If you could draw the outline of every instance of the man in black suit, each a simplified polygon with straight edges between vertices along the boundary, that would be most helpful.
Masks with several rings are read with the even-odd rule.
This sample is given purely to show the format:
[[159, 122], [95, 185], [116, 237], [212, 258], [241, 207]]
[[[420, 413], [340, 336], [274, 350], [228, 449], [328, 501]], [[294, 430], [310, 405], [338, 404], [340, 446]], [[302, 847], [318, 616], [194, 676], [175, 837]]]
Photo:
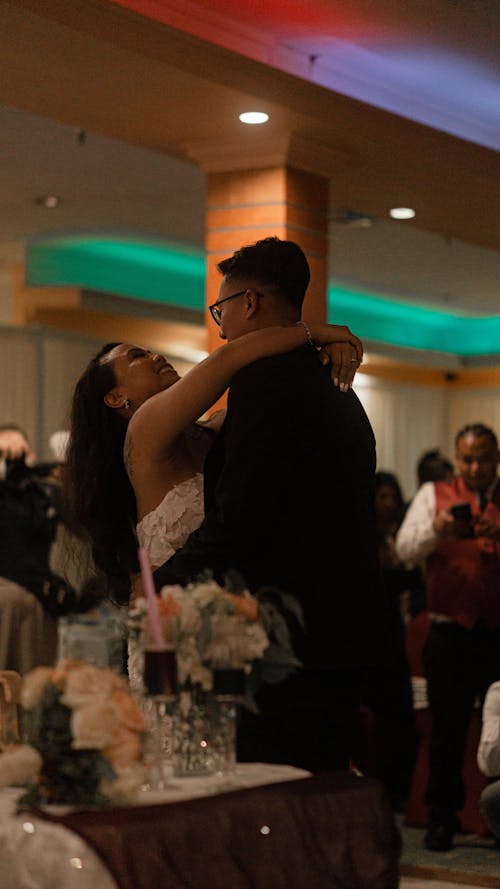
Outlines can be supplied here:
[[[372, 659], [371, 646], [381, 610], [373, 501], [375, 446], [372, 428], [354, 391], [343, 392], [332, 383], [328, 367], [322, 366], [315, 349], [307, 346], [290, 353], [260, 360], [238, 372], [231, 383], [225, 423], [207, 459], [205, 470], [205, 520], [180, 551], [154, 573], [156, 586], [187, 581], [209, 567], [220, 579], [229, 568], [239, 571], [251, 591], [270, 585], [296, 596], [304, 612], [305, 633], [294, 632], [295, 649], [304, 669], [280, 684], [264, 686], [257, 698], [259, 715], [244, 713], [239, 738], [239, 759], [289, 763], [316, 771], [348, 767], [357, 720], [361, 671]], [[251, 330], [298, 321], [310, 275], [307, 261], [299, 245], [272, 237], [240, 250], [218, 265], [223, 277], [218, 299], [211, 310], [224, 338], [232, 340]]]

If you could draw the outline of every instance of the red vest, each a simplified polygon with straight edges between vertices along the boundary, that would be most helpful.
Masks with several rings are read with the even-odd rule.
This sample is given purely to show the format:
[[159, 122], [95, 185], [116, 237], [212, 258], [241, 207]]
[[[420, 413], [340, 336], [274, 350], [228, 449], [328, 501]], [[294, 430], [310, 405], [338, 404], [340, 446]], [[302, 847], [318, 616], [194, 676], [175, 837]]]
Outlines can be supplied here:
[[[426, 563], [427, 609], [431, 612], [447, 615], [468, 628], [472, 628], [480, 618], [490, 627], [500, 627], [500, 543], [484, 537], [468, 539], [440, 538]], [[474, 516], [480, 516], [480, 511], [474, 494], [460, 477], [448, 482], [435, 482], [436, 513], [458, 503], [469, 502]], [[486, 507], [482, 515], [500, 526], [500, 483], [497, 483], [492, 499]]]

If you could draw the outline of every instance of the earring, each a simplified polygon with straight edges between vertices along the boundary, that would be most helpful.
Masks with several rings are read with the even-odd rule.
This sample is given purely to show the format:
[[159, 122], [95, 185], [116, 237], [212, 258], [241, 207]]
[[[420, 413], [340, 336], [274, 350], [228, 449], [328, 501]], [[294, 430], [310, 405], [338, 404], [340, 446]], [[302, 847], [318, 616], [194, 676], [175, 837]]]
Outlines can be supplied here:
[[130, 408], [131, 404], [130, 400], [129, 399], [125, 399], [123, 406], [123, 408], [127, 410]]

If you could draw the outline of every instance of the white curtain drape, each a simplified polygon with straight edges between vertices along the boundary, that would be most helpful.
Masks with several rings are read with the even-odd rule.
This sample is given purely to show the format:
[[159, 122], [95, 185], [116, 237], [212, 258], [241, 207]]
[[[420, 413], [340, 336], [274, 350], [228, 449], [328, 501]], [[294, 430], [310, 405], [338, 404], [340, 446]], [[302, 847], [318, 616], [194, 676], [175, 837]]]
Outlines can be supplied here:
[[446, 391], [408, 384], [399, 384], [364, 375], [354, 387], [374, 428], [377, 445], [377, 469], [395, 472], [401, 484], [404, 498], [408, 499], [414, 494], [416, 487], [416, 463], [423, 452], [432, 448], [440, 448], [446, 453], [448, 449]]
[[39, 357], [38, 338], [29, 333], [14, 329], [0, 327], [0, 424], [14, 423], [23, 429], [35, 447], [38, 441], [39, 403]]

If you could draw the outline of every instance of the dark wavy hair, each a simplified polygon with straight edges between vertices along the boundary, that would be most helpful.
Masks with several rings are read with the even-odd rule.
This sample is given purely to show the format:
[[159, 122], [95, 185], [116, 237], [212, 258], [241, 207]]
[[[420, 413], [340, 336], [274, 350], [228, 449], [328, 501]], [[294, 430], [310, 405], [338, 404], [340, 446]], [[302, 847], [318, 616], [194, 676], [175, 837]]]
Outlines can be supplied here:
[[104, 403], [104, 396], [117, 384], [113, 369], [109, 363], [102, 363], [102, 358], [120, 343], [107, 343], [91, 360], [75, 386], [72, 402], [70, 432], [64, 481], [64, 504], [71, 530], [90, 541], [95, 565], [105, 582], [107, 594], [117, 603], [127, 603], [130, 593], [130, 573], [139, 571], [135, 529], [137, 518], [135, 495], [124, 466], [123, 451], [128, 421]]

